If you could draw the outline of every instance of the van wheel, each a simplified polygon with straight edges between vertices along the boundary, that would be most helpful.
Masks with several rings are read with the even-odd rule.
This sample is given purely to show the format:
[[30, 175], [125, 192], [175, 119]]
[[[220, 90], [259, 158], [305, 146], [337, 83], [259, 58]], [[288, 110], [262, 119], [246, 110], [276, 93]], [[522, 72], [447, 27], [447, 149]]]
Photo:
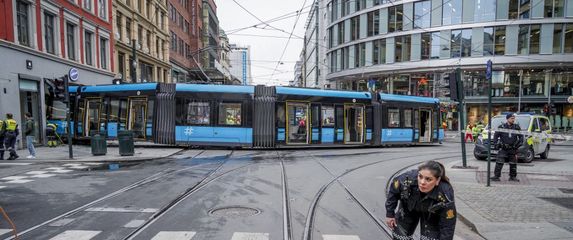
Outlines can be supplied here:
[[544, 152], [540, 155], [540, 158], [543, 159], [547, 159], [549, 154], [550, 147], [551, 146], [547, 145]]
[[478, 160], [482, 160], [482, 161], [487, 159], [487, 157], [481, 157], [479, 156], [479, 152], [476, 147], [475, 149], [474, 147], [474, 157]]
[[525, 153], [525, 158], [523, 160], [524, 163], [531, 163], [533, 160], [535, 156], [534, 152], [532, 148], [528, 148]]

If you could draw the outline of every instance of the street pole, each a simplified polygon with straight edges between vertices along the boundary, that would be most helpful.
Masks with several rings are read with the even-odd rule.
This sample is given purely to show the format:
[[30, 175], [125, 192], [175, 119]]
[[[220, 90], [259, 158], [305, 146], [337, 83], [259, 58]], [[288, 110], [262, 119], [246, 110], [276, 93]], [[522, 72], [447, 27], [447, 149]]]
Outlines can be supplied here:
[[[463, 84], [461, 80], [461, 70], [460, 68], [456, 68], [455, 77], [456, 78], [457, 92], [456, 92], [458, 99], [460, 102], [460, 108], [461, 108], [459, 112], [460, 121], [461, 125], [460, 130], [465, 126], [466, 126], [465, 122], [464, 113], [465, 109], [463, 89]], [[465, 139], [464, 140], [465, 134], [460, 134], [461, 141], [462, 155], [463, 168], [467, 168], [466, 150]], [[459, 131], [462, 132], [464, 131]]]
[[518, 92], [519, 90], [518, 99], [518, 111], [516, 112], [521, 112], [521, 106], [522, 90], [523, 92], [522, 88], [523, 72], [523, 70], [520, 70], [520, 72], [519, 77], [520, 75], [519, 83], [519, 87]]
[[69, 159], [73, 159], [73, 155], [72, 136], [72, 131], [70, 117], [71, 113], [70, 108], [70, 104], [69, 83], [69, 76], [65, 74], [64, 79], [65, 96], [66, 104], [66, 124], [68, 139], [69, 155]]
[[[486, 145], [488, 146], [487, 157], [487, 185], [485, 186], [489, 187], [490, 186], [490, 182], [491, 154], [491, 143], [492, 145], [491, 136], [491, 132], [492, 128], [491, 124], [492, 108], [492, 79], [491, 72], [492, 64], [491, 60], [488, 60], [486, 72], [486, 75], [488, 79], [488, 133], [488, 137], [487, 141], [490, 142]], [[519, 90], [521, 94], [521, 86]], [[521, 83], [521, 78], [520, 80], [520, 85]]]

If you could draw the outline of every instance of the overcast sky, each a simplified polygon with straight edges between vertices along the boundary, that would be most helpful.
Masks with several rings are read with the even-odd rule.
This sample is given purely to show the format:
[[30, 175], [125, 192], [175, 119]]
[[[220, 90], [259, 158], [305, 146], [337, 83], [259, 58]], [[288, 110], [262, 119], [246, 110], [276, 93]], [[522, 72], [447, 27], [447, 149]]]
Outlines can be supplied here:
[[[217, 8], [217, 15], [222, 29], [227, 33], [230, 43], [251, 47], [252, 70], [253, 84], [277, 85], [281, 84], [285, 85], [294, 78], [294, 66], [300, 55], [303, 46], [304, 28], [312, 0], [290, 0], [216, 0]], [[240, 5], [264, 22], [278, 18], [284, 18], [278, 21], [270, 22], [266, 26], [239, 6]], [[296, 26], [287, 47], [287, 41], [296, 21]], [[297, 11], [302, 10], [297, 22]], [[278, 64], [284, 51], [281, 62], [284, 64]], [[251, 27], [243, 30], [236, 29]], [[252, 26], [259, 24], [256, 28]]]

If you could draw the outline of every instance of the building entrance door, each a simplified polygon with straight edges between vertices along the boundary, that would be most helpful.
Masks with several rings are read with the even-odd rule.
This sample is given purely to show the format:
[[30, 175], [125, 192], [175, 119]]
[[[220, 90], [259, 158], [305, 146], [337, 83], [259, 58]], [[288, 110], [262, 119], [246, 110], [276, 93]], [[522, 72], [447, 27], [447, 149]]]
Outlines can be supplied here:
[[[31, 113], [35, 124], [35, 129], [34, 134], [36, 143], [40, 143], [43, 141], [42, 134], [43, 130], [41, 115], [41, 105], [39, 96], [38, 85], [37, 81], [28, 80], [24, 80], [20, 79], [20, 110], [21, 122], [19, 125], [21, 132], [23, 141], [23, 145], [26, 146], [26, 139], [24, 136], [26, 118], [25, 117], [25, 113]], [[1, 117], [4, 118], [4, 116]]]

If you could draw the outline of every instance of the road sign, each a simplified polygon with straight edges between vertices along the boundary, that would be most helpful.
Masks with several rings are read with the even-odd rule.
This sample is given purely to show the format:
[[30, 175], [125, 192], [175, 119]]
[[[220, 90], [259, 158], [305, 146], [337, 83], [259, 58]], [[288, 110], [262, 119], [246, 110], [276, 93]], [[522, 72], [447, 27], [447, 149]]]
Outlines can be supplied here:
[[79, 78], [79, 73], [77, 69], [75, 68], [71, 68], [69, 71], [69, 79], [74, 82], [76, 82]]
[[569, 96], [571, 97], [568, 97], [567, 101], [568, 103], [572, 103], [573, 105], [573, 96]]
[[489, 79], [492, 77], [492, 61], [490, 60], [488, 60], [486, 64], [486, 78]]

